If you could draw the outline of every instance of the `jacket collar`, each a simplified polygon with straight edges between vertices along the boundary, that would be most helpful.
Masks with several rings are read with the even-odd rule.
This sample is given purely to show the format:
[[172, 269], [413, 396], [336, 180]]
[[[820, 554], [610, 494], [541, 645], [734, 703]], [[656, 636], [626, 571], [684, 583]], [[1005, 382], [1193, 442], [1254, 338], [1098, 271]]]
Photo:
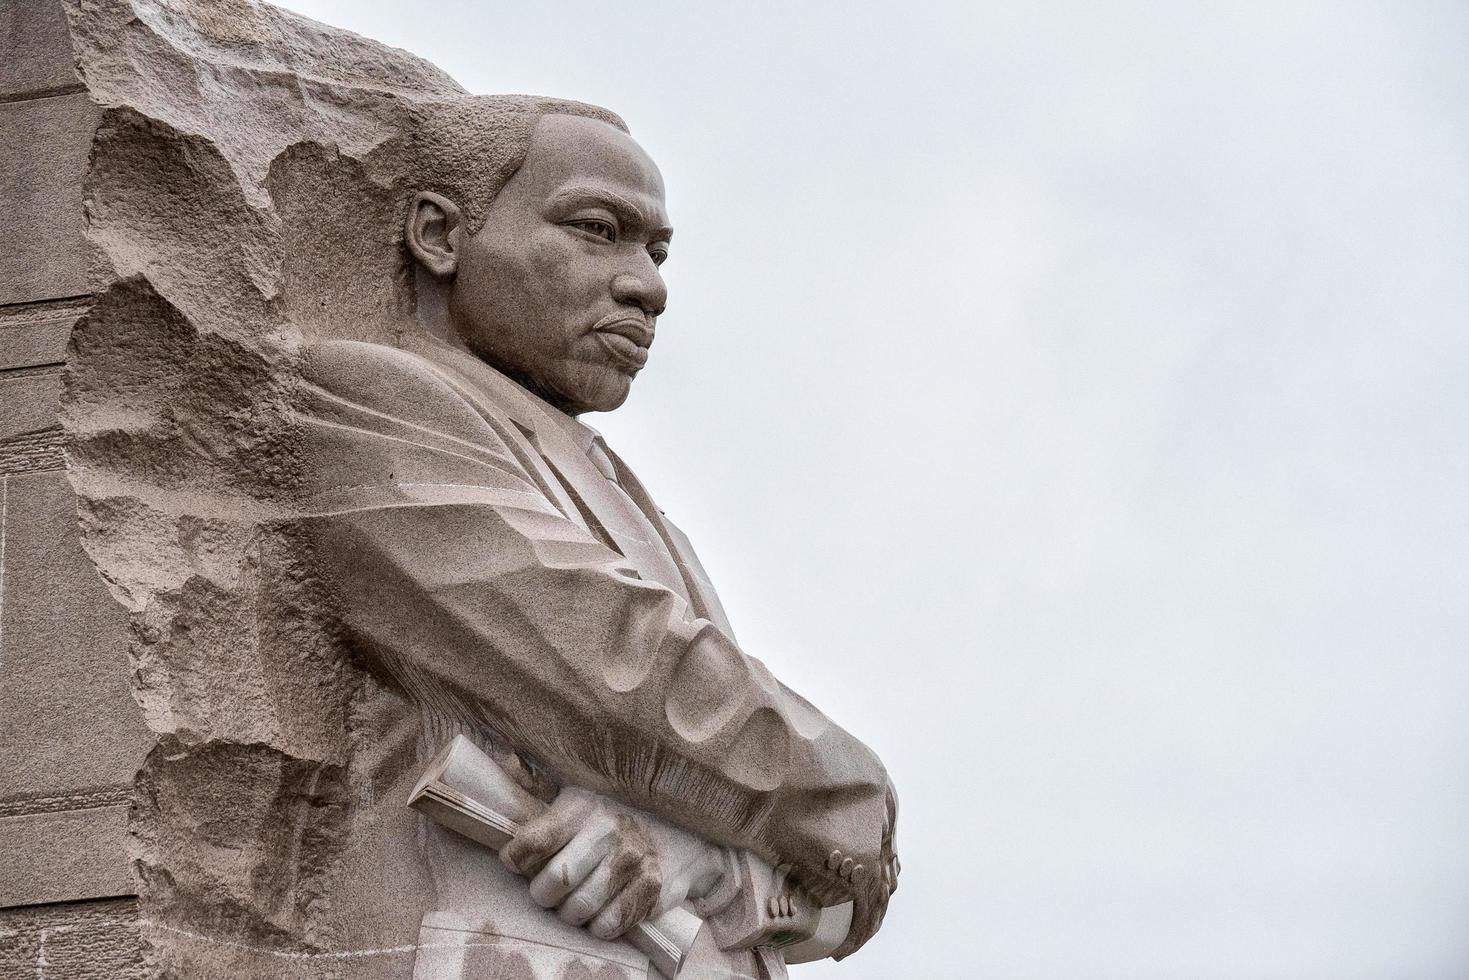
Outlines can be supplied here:
[[434, 363], [438, 367], [466, 381], [490, 399], [528, 437], [538, 443], [548, 429], [553, 433], [566, 436], [585, 455], [598, 435], [595, 430], [553, 406], [501, 372], [470, 353], [446, 343], [426, 333], [421, 333], [405, 346]]
[[[408, 347], [493, 405], [520, 429], [542, 458], [581, 501], [595, 500], [605, 489], [606, 478], [593, 464], [587, 450], [600, 435], [596, 430], [561, 411], [473, 355], [423, 333]], [[683, 534], [667, 520], [630, 468], [607, 447], [625, 487], [674, 557], [697, 615], [711, 620], [728, 633], [729, 624], [712, 586]], [[615, 529], [604, 528], [626, 556], [635, 542], [624, 541]], [[578, 512], [578, 522], [586, 524]]]

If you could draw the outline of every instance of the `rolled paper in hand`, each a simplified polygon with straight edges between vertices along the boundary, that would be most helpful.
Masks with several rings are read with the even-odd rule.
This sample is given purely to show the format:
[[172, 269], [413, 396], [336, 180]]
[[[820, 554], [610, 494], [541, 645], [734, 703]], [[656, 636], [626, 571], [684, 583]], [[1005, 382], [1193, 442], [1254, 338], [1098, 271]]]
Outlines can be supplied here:
[[[546, 805], [515, 782], [502, 767], [461, 734], [449, 742], [430, 763], [411, 794], [408, 805], [448, 828], [497, 852], [517, 835], [521, 826], [546, 810]], [[829, 955], [845, 937], [851, 915], [850, 904], [827, 910], [792, 908], [788, 901], [783, 911], [767, 910], [764, 898], [780, 890], [784, 878], [751, 854], [742, 853], [739, 863], [743, 899], [716, 913], [715, 936], [722, 948], [782, 945], [787, 962], [804, 962]], [[630, 930], [623, 939], [648, 957], [656, 969], [670, 980], [676, 977], [705, 921], [684, 907], [676, 906]]]
[[[521, 826], [545, 810], [547, 806], [520, 786], [492, 759], [462, 735], [456, 736], [432, 761], [410, 796], [409, 805], [442, 825], [497, 852], [516, 836]], [[623, 938], [648, 957], [655, 967], [670, 980], [676, 976], [703, 922], [685, 908], [676, 907], [638, 925]]]

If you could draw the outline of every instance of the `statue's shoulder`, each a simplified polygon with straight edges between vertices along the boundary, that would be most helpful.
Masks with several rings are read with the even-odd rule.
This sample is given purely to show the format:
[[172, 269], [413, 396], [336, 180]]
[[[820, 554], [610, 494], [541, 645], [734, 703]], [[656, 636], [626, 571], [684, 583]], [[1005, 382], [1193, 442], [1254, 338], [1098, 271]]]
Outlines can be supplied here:
[[332, 339], [311, 344], [303, 349], [301, 361], [302, 376], [307, 382], [335, 391], [358, 389], [363, 394], [370, 394], [372, 385], [387, 381], [396, 382], [418, 376], [431, 378], [434, 373], [431, 363], [425, 358], [397, 347], [369, 342], [338, 339]]
[[432, 419], [438, 428], [447, 420], [462, 416], [467, 421], [478, 417], [463, 395], [427, 357], [397, 347], [361, 341], [334, 339], [311, 344], [301, 352], [301, 377], [308, 385], [335, 400], [346, 401], [371, 411], [406, 421], [422, 423]]

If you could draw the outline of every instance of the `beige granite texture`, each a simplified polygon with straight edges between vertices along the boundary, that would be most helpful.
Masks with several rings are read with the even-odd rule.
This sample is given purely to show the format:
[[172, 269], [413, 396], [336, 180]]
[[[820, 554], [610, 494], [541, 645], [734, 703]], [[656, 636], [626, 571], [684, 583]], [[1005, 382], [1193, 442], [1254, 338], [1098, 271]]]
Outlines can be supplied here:
[[141, 966], [135, 929], [98, 925], [98, 918], [136, 917], [134, 902], [87, 902], [132, 893], [134, 888], [126, 854], [127, 816], [133, 778], [151, 740], [128, 684], [125, 617], [80, 546], [76, 499], [68, 484], [58, 409], [65, 352], [71, 328], [90, 303], [93, 250], [84, 238], [83, 188], [89, 151], [99, 115], [76, 73], [62, 0], [18, 0], [0, 5], [0, 194], [6, 211], [6, 247], [0, 251], [0, 976], [133, 976]]
[[128, 807], [121, 803], [87, 809], [74, 809], [80, 799], [68, 799], [69, 809], [0, 818], [0, 908], [68, 901], [84, 897], [131, 896], [134, 890], [127, 866], [110, 854], [110, 860], [98, 861], [93, 848], [86, 847], [86, 842], [99, 839], [115, 846], [125, 834]]
[[15, 101], [40, 95], [54, 94], [63, 89], [81, 89], [81, 84], [75, 72], [65, 10], [60, 0], [13, 0], [0, 7], [0, 76], [0, 101]]
[[0, 977], [30, 980], [142, 980], [146, 977], [138, 935], [139, 926], [136, 903], [131, 897], [106, 900], [71, 902], [16, 909], [0, 909]]
[[0, 103], [0, 173], [5, 176], [6, 246], [0, 253], [0, 304], [14, 304], [89, 293], [90, 252], [83, 239], [82, 187], [97, 111], [85, 91]]
[[[0, 740], [6, 763], [0, 770], [0, 818], [30, 812], [56, 812], [64, 808], [60, 802], [74, 797], [79, 806], [126, 803], [117, 791], [132, 780], [147, 732], [129, 690], [123, 615], [77, 542], [76, 502], [61, 471], [0, 476], [0, 498], [4, 514], [4, 604], [0, 611]], [[108, 881], [126, 880], [119, 833], [109, 838], [114, 852], [106, 862]], [[0, 851], [9, 851], [11, 826], [0, 822]], [[55, 901], [53, 886], [37, 882], [39, 901]], [[74, 847], [75, 837], [58, 826], [55, 837]], [[19, 883], [12, 879], [4, 884], [12, 896]], [[94, 835], [80, 838], [84, 845], [99, 839]], [[66, 897], [93, 897], [81, 891]]]
[[66, 347], [72, 327], [89, 304], [89, 299], [55, 300], [0, 306], [0, 371], [59, 365], [64, 361]]
[[[131, 690], [157, 743], [138, 772], [128, 824], [146, 970], [161, 977], [643, 977], [652, 967], [617, 935], [656, 907], [734, 900], [707, 854], [758, 856], [790, 888], [769, 896], [771, 916], [789, 915], [792, 897], [826, 908], [852, 903], [852, 927], [818, 955], [854, 953], [879, 927], [896, 879], [894, 790], [877, 756], [741, 649], [691, 544], [620, 457], [575, 416], [617, 408], [645, 361], [667, 294], [657, 267], [668, 249], [661, 174], [612, 112], [576, 103], [524, 96], [473, 97], [421, 59], [249, 0], [66, 0], [79, 69], [100, 117], [85, 189], [86, 229], [106, 284], [73, 328], [60, 393], [68, 476], [77, 494], [83, 546], [128, 620]], [[500, 858], [407, 808], [408, 794], [439, 747], [462, 733], [548, 806]], [[751, 945], [721, 949], [704, 931], [679, 980], [772, 980], [786, 973], [774, 931], [751, 930]], [[698, 874], [684, 874], [657, 821], [699, 838]], [[540, 865], [586, 876], [572, 893], [543, 888]], [[57, 379], [42, 371], [16, 376], [37, 405]]]

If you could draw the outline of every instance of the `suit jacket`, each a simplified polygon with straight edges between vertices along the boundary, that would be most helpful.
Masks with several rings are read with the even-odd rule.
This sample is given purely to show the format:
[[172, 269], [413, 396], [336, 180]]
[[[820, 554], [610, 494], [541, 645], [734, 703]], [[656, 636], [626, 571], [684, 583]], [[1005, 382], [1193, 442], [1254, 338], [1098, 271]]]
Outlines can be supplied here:
[[371, 677], [353, 708], [354, 761], [375, 791], [357, 804], [352, 851], [343, 857], [342, 882], [357, 898], [361, 921], [399, 936], [420, 924], [581, 946], [610, 961], [620, 955], [582, 931], [561, 925], [530, 906], [523, 880], [510, 880], [493, 859], [405, 809], [407, 790], [433, 751], [455, 732], [467, 733], [546, 794], [565, 781], [611, 795], [729, 846], [749, 848], [774, 864], [790, 864], [800, 882], [830, 904], [850, 898], [847, 883], [826, 860], [835, 849], [876, 870], [886, 814], [886, 775], [875, 755], [738, 648], [713, 588], [685, 536], [658, 510], [637, 478], [590, 430], [466, 353], [424, 338], [410, 350], [342, 340], [307, 349], [297, 420], [303, 479], [295, 531], [308, 542], [310, 575], [325, 592], [341, 639]]

